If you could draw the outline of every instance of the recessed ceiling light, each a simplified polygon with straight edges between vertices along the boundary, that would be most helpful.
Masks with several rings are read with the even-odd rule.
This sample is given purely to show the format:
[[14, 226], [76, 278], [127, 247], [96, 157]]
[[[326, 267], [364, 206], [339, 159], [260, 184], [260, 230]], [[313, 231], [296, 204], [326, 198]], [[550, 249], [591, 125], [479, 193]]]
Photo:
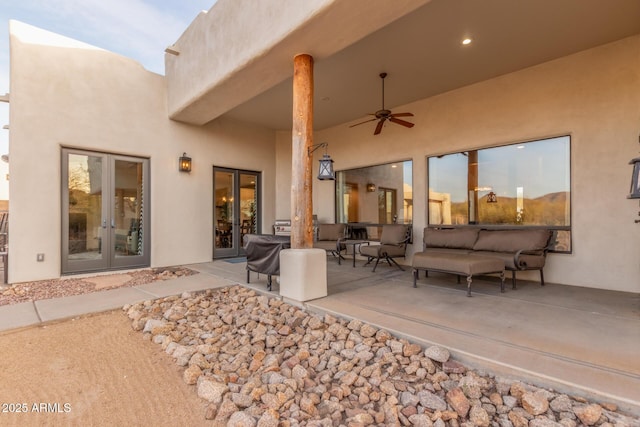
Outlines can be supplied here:
[[463, 39], [461, 43], [464, 45], [468, 45], [472, 43], [472, 39], [470, 38], [467, 38]]

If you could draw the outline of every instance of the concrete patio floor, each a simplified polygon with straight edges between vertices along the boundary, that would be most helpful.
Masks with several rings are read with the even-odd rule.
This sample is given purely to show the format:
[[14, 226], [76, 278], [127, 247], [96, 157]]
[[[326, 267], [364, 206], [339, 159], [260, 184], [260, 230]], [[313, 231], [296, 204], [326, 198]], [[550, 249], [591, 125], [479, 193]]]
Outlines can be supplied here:
[[[454, 358], [471, 367], [515, 379], [519, 379], [572, 395], [616, 404], [624, 411], [640, 416], [640, 295], [627, 293], [559, 285], [550, 283], [543, 287], [536, 282], [518, 281], [518, 289], [512, 290], [509, 281], [505, 293], [500, 293], [499, 282], [495, 278], [474, 279], [471, 298], [466, 296], [466, 283], [457, 284], [455, 276], [433, 273], [427, 278], [421, 277], [417, 288], [413, 288], [410, 267], [403, 271], [380, 264], [375, 274], [359, 260], [353, 268], [351, 260], [338, 265], [335, 259], [328, 258], [328, 296], [303, 304], [310, 311], [359, 319], [426, 346], [436, 344], [448, 347]], [[188, 266], [196, 271], [246, 285], [245, 263], [235, 259]], [[252, 273], [249, 286], [266, 293], [266, 276]], [[272, 295], [278, 296], [278, 284], [274, 278]]]

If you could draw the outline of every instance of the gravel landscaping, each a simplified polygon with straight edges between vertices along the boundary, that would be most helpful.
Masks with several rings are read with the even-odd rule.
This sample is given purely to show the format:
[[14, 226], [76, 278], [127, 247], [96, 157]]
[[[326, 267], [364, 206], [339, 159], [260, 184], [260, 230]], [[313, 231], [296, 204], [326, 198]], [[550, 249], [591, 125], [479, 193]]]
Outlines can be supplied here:
[[425, 348], [363, 322], [311, 313], [239, 285], [222, 289], [152, 300], [123, 307], [134, 329], [174, 358], [178, 365], [184, 367], [183, 378], [208, 405], [203, 416], [215, 426], [263, 427], [290, 426], [340, 426], [513, 427], [576, 427], [580, 426], [617, 427], [640, 427], [640, 420], [620, 413], [614, 403], [594, 402], [470, 369], [451, 359], [448, 349], [435, 346]]
[[78, 295], [120, 287], [133, 287], [161, 280], [167, 280], [182, 276], [196, 274], [196, 272], [184, 267], [166, 267], [140, 270], [131, 272], [80, 278], [76, 277], [68, 277], [57, 279], [18, 283], [9, 286], [5, 285], [0, 286], [0, 306], [40, 300]]

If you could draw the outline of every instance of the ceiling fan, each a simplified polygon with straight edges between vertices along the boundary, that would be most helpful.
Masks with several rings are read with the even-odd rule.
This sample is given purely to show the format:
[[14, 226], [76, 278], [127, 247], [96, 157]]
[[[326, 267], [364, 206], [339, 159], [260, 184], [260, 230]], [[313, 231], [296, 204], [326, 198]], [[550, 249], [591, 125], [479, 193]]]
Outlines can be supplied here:
[[376, 117], [350, 126], [351, 127], [357, 126], [369, 122], [379, 120], [374, 132], [374, 135], [378, 135], [381, 131], [385, 121], [388, 120], [393, 123], [394, 123], [410, 128], [414, 126], [414, 124], [397, 118], [400, 117], [404, 117], [413, 116], [413, 114], [408, 112], [400, 113], [393, 113], [389, 110], [385, 109], [384, 104], [384, 80], [388, 74], [384, 72], [379, 75], [382, 80], [382, 109], [374, 113], [368, 114]]

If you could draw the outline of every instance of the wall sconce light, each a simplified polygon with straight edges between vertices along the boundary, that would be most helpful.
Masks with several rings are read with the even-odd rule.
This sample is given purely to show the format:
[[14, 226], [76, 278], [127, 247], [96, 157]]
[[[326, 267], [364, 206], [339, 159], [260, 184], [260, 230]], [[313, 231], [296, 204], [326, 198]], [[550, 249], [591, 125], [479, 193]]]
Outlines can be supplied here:
[[629, 199], [640, 199], [640, 157], [630, 160], [629, 164], [633, 165], [633, 169], [631, 181], [631, 186], [630, 193], [628, 196]]
[[497, 195], [492, 191], [490, 191], [487, 195], [487, 203], [497, 203]]
[[327, 147], [328, 143], [324, 142], [322, 143], [313, 145], [313, 146], [308, 148], [308, 157], [319, 148], [324, 147], [325, 149], [325, 153], [319, 161], [319, 169], [318, 180], [335, 180], [335, 175], [333, 167], [333, 161], [330, 157], [326, 152]]
[[366, 191], [369, 192], [375, 192], [376, 190], [376, 185], [372, 183], [368, 183], [366, 186]]
[[192, 167], [192, 159], [186, 155], [186, 151], [179, 159], [179, 171], [184, 172], [190, 172]]

